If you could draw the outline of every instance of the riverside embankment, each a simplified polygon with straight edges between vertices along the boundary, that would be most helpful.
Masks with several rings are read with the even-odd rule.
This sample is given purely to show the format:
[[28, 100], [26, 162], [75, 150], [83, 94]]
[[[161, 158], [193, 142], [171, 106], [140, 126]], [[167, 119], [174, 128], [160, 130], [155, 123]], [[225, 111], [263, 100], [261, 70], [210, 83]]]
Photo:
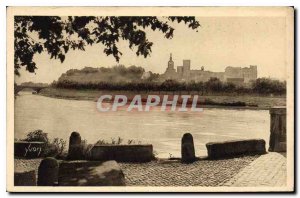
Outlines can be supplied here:
[[204, 102], [201, 103], [202, 107], [207, 108], [224, 108], [247, 109], [253, 109], [266, 110], [273, 106], [286, 106], [286, 96], [269, 96], [247, 95], [236, 95], [232, 94], [228, 95], [202, 95], [197, 92], [169, 92], [165, 91], [157, 92], [142, 92], [124, 91], [94, 90], [87, 90], [65, 89], [51, 88], [47, 88], [42, 90], [39, 94], [44, 96], [56, 98], [76, 100], [80, 100], [97, 101], [100, 96], [108, 94], [113, 95], [126, 95], [128, 99], [133, 97], [138, 94], [142, 96], [142, 99], [146, 100], [148, 95], [160, 95], [158, 96], [167, 95], [199, 95], [199, 99]]

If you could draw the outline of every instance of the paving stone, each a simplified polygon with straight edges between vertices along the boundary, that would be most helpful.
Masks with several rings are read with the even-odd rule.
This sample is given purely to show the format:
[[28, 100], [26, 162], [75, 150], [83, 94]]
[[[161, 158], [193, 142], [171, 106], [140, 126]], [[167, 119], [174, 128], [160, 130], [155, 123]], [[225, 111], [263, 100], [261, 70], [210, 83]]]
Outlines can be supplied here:
[[280, 153], [271, 152], [261, 156], [255, 160], [247, 166], [237, 174], [230, 180], [224, 184], [225, 186], [244, 187], [266, 186], [270, 187], [279, 186], [286, 186], [287, 181], [286, 174], [287, 173], [286, 166], [286, 158]]
[[[286, 185], [286, 159], [283, 155], [276, 153], [270, 153], [260, 156], [251, 156], [220, 160], [203, 160], [188, 164], [183, 164], [178, 161], [172, 161], [167, 163], [164, 161], [153, 161], [146, 163], [119, 163], [120, 166], [125, 176], [125, 181], [127, 186], [256, 186], [260, 185], [273, 186], [281, 186]], [[15, 166], [24, 168], [28, 170], [36, 170], [40, 162], [40, 159], [28, 160], [15, 159]], [[256, 182], [260, 179], [258, 183]]]
[[243, 168], [252, 162], [258, 156], [249, 156], [235, 159], [219, 160], [207, 160], [197, 161], [191, 164], [181, 164], [180, 161], [174, 161], [169, 163], [165, 163], [162, 161], [154, 161], [147, 163], [136, 164], [128, 163], [119, 163], [125, 175], [126, 185], [129, 186], [220, 186], [229, 180]]

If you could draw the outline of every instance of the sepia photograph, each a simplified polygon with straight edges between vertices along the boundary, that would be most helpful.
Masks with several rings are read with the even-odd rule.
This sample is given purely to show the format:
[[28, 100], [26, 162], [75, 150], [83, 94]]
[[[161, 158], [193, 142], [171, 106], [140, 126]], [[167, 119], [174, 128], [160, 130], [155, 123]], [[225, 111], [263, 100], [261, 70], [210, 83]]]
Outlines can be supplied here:
[[294, 12], [294, 7], [20, 7], [8, 6], [7, 14], [7, 191], [12, 192], [278, 192], [294, 192], [294, 185]]

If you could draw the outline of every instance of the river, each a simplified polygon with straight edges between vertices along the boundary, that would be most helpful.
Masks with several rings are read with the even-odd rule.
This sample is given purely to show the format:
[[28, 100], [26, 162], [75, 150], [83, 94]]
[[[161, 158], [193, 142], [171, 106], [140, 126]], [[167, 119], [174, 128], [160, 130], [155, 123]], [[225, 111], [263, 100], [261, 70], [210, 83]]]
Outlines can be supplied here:
[[15, 99], [15, 138], [19, 139], [24, 138], [29, 131], [41, 129], [48, 134], [49, 138], [59, 137], [68, 140], [71, 132], [76, 131], [80, 132], [81, 136], [89, 143], [94, 143], [101, 139], [109, 141], [113, 138], [121, 137], [125, 144], [129, 139], [137, 142], [153, 144], [154, 150], [160, 157], [180, 157], [181, 138], [184, 133], [188, 132], [193, 134], [196, 153], [197, 156], [204, 156], [207, 154], [205, 144], [210, 142], [239, 139], [258, 138], [266, 139], [267, 146], [269, 141], [270, 121], [270, 116], [268, 111], [264, 110], [244, 110], [232, 109], [206, 108], [201, 112], [161, 112], [158, 107], [148, 112], [128, 112], [124, 109], [116, 112], [99, 112], [96, 108], [96, 102], [90, 101], [68, 100], [51, 98], [38, 95], [33, 95], [29, 92], [20, 92], [20, 96]]

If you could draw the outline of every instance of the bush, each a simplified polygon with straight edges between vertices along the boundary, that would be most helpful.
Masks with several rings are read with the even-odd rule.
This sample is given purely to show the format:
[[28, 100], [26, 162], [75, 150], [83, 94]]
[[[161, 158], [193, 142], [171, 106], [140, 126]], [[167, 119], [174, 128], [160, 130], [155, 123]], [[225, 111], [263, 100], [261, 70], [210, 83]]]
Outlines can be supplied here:
[[27, 134], [25, 139], [22, 140], [25, 141], [34, 142], [34, 141], [47, 143], [49, 142], [47, 133], [45, 133], [41, 130], [40, 129], [30, 132]]
[[116, 141], [115, 138], [111, 138], [111, 142], [109, 142], [103, 139], [99, 140], [94, 144], [97, 145], [120, 145], [123, 141], [123, 139], [119, 137], [118, 137]]
[[22, 141], [35, 142], [33, 141], [43, 142], [45, 143], [44, 154], [43, 152], [43, 157], [49, 157], [62, 158], [66, 157], [66, 150], [65, 152], [66, 146], [66, 141], [60, 138], [54, 138], [52, 141], [52, 142], [48, 139], [48, 135], [41, 130], [40, 129], [28, 133], [25, 139], [22, 139]]
[[[116, 138], [118, 139], [113, 138], [112, 137], [110, 142], [103, 139], [99, 140], [94, 144], [97, 145], [121, 145], [124, 141], [125, 140], [120, 137]], [[141, 144], [141, 141], [136, 142], [135, 140], [130, 139], [127, 141], [127, 145], [132, 145]]]
[[258, 78], [257, 80], [253, 82], [252, 87], [252, 88], [255, 93], [262, 94], [270, 94], [281, 95], [286, 94], [286, 82], [282, 82], [278, 80], [274, 80], [267, 78]]
[[90, 152], [94, 145], [92, 144], [88, 144], [86, 140], [83, 140], [81, 143], [81, 144], [83, 151], [84, 152], [82, 152], [85, 159], [89, 159], [91, 155], [91, 152]]
[[62, 159], [66, 157], [67, 156], [67, 152], [65, 151], [66, 145], [66, 141], [60, 138], [54, 138], [52, 142], [47, 144], [44, 153], [45, 157], [54, 157], [60, 159]]

